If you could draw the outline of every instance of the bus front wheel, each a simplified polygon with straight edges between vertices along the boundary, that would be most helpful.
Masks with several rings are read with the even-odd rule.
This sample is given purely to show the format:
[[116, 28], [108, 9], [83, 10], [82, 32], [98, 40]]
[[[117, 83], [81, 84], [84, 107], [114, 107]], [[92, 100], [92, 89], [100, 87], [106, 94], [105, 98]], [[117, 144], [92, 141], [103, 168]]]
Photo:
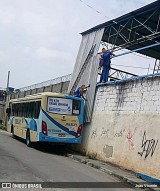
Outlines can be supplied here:
[[28, 147], [31, 147], [32, 146], [32, 142], [30, 140], [30, 131], [28, 130], [26, 134], [26, 143]]

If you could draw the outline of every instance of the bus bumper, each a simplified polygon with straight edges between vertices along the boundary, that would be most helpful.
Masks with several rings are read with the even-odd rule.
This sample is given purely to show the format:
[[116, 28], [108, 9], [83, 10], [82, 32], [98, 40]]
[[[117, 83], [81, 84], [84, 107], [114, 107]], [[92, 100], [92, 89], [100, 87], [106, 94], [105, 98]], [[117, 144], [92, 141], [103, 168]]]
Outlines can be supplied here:
[[53, 137], [47, 136], [42, 133], [39, 133], [39, 141], [44, 142], [53, 142], [60, 143], [64, 143], [68, 144], [66, 143], [70, 144], [68, 143], [75, 144], [81, 144], [81, 140], [82, 138], [81, 137], [77, 138], [64, 138], [66, 137], [61, 138], [57, 137]]

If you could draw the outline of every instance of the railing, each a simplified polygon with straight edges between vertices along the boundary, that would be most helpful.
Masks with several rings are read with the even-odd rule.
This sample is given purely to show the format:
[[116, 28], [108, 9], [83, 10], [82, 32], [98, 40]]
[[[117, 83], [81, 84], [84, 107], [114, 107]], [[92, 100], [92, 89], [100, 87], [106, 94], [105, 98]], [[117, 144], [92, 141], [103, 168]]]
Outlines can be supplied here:
[[131, 77], [133, 76], [137, 76], [137, 75], [132, 73], [121, 70], [115, 68], [111, 68], [109, 77], [111, 78], [109, 79], [118, 80]]
[[19, 89], [17, 90], [21, 92], [34, 89], [48, 86], [61, 83], [64, 82], [72, 80], [71, 79], [71, 74], [64, 76], [53, 79], [46, 81], [40, 83], [25, 87]]

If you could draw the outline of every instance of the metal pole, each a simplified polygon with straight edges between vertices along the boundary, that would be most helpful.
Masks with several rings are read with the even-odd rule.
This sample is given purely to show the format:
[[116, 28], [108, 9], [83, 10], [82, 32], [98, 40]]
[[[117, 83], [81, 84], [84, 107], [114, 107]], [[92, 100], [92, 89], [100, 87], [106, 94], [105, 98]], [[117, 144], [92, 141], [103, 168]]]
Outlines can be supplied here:
[[8, 71], [7, 85], [6, 92], [6, 108], [8, 108], [9, 102], [9, 85], [10, 75], [10, 71]]
[[113, 57], [113, 58], [121, 56], [135, 52], [136, 52], [146, 49], [154, 47], [160, 45], [160, 41], [159, 43], [157, 43], [150, 45], [140, 48], [134, 50], [128, 51], [124, 53], [118, 54], [114, 56]]
[[10, 75], [10, 71], [8, 71], [7, 85], [6, 92], [6, 98], [5, 111], [4, 110], [5, 114], [5, 123], [4, 123], [7, 128], [7, 124], [8, 118], [6, 114], [6, 110], [9, 106], [9, 83]]
[[9, 83], [10, 75], [10, 71], [8, 71], [8, 75], [7, 82], [7, 87], [6, 91], [8, 92]]

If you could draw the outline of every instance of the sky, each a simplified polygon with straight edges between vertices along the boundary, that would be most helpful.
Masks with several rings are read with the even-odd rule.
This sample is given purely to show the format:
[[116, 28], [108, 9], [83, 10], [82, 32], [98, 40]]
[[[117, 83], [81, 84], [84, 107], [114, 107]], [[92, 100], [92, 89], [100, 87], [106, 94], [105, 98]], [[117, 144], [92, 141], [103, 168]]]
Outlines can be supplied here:
[[[7, 84], [7, 74], [10, 70], [10, 86], [16, 88], [20, 88], [66, 75], [72, 73], [79, 48], [81, 41], [81, 32], [82, 32], [97, 25], [120, 16], [150, 3], [154, 0], [85, 0], [37, 0], [0, 0], [0, 87], [5, 88]], [[113, 64], [121, 65], [125, 64], [139, 66], [148, 67], [149, 63], [153, 63], [153, 59], [131, 55], [125, 56], [125, 62], [123, 57], [115, 59]], [[134, 70], [118, 66], [117, 68], [122, 69], [129, 70], [132, 72], [143, 73], [138, 69]], [[94, 8], [92, 9], [85, 5], [88, 4]], [[96, 10], [100, 11], [103, 14], [98, 14]], [[146, 74], [146, 70], [142, 72]]]

